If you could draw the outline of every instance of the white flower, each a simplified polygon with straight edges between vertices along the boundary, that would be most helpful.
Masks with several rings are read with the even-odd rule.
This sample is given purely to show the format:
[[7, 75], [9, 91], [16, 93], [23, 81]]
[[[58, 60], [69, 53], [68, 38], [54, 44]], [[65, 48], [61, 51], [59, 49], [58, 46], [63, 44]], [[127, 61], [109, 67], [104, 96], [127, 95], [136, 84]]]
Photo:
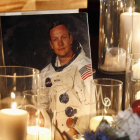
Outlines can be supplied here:
[[[140, 136], [140, 120], [139, 116], [135, 113], [132, 112], [132, 108], [129, 108], [123, 111], [119, 111], [118, 113], [119, 114], [115, 116], [114, 122], [119, 126], [120, 130], [121, 130], [129, 135], [130, 140], [138, 140]], [[116, 132], [121, 135], [121, 131]]]

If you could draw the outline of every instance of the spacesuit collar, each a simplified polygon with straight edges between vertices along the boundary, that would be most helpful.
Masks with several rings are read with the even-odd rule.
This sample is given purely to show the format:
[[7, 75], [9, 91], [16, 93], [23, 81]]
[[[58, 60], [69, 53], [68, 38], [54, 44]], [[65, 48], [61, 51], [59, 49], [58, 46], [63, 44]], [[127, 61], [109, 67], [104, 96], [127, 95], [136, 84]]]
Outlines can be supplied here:
[[[59, 67], [55, 66], [55, 65], [57, 57], [56, 53], [55, 55], [54, 53], [51, 63], [53, 67], [55, 70], [55, 71], [60, 72], [61, 71], [66, 67], [72, 63], [77, 57], [80, 53], [81, 51], [81, 47], [79, 43], [79, 46], [78, 46], [74, 56], [69, 62], [62, 66], [57, 66]], [[57, 59], [57, 61], [58, 61], [58, 60]]]

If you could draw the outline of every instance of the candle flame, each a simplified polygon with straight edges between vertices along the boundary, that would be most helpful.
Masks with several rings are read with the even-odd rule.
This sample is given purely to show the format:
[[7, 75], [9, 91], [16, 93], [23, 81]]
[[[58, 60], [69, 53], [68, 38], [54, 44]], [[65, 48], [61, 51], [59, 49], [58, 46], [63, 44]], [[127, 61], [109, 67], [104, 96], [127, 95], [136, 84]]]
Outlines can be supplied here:
[[11, 92], [11, 98], [14, 99], [15, 99], [15, 93], [13, 92]]
[[[14, 109], [16, 109], [17, 105], [16, 102], [12, 102], [11, 108]], [[15, 99], [15, 93], [13, 92], [11, 92], [11, 98], [14, 99]], [[14, 100], [13, 99], [13, 101], [14, 101]]]
[[129, 7], [129, 12], [132, 13], [132, 7]]
[[123, 3], [121, 1], [120, 5], [122, 9], [123, 6]]
[[12, 105], [11, 109], [12, 107], [12, 109], [16, 109], [17, 105], [16, 102], [13, 102]]

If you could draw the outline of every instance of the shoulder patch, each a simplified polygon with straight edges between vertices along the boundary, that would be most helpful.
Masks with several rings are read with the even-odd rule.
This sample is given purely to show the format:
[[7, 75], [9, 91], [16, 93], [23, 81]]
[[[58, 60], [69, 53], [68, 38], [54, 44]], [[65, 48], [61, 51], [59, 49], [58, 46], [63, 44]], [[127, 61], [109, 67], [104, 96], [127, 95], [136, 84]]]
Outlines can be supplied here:
[[86, 64], [88, 65], [83, 66], [79, 71], [81, 75], [81, 78], [84, 80], [91, 76], [92, 76], [92, 69], [91, 64]]

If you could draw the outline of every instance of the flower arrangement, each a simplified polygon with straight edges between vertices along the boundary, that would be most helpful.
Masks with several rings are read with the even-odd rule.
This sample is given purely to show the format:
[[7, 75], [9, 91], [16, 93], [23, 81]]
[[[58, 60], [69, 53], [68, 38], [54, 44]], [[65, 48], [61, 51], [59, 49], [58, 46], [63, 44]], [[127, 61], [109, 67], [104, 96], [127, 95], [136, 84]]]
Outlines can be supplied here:
[[140, 119], [137, 113], [133, 113], [132, 108], [129, 108], [123, 111], [119, 111], [117, 115], [115, 116], [114, 117], [114, 121], [110, 124], [104, 119], [101, 121], [95, 132], [94, 131], [86, 132], [85, 131], [84, 136], [85, 140], [139, 140], [140, 136]]
[[[80, 138], [80, 140], [135, 140], [140, 140], [140, 122], [139, 111], [137, 115], [137, 113], [132, 113], [135, 112], [135, 111], [131, 109], [133, 108], [129, 108], [123, 111], [119, 111], [117, 115], [112, 117], [114, 118], [112, 123], [110, 125], [107, 120], [103, 118], [95, 131], [92, 131], [94, 130], [84, 132], [83, 137], [82, 139]], [[68, 140], [73, 140], [73, 138], [66, 133], [67, 132], [64, 132], [67, 139]], [[62, 138], [64, 140], [63, 135]], [[78, 140], [79, 140], [79, 139], [75, 139]], [[61, 135], [61, 132], [60, 133]]]

